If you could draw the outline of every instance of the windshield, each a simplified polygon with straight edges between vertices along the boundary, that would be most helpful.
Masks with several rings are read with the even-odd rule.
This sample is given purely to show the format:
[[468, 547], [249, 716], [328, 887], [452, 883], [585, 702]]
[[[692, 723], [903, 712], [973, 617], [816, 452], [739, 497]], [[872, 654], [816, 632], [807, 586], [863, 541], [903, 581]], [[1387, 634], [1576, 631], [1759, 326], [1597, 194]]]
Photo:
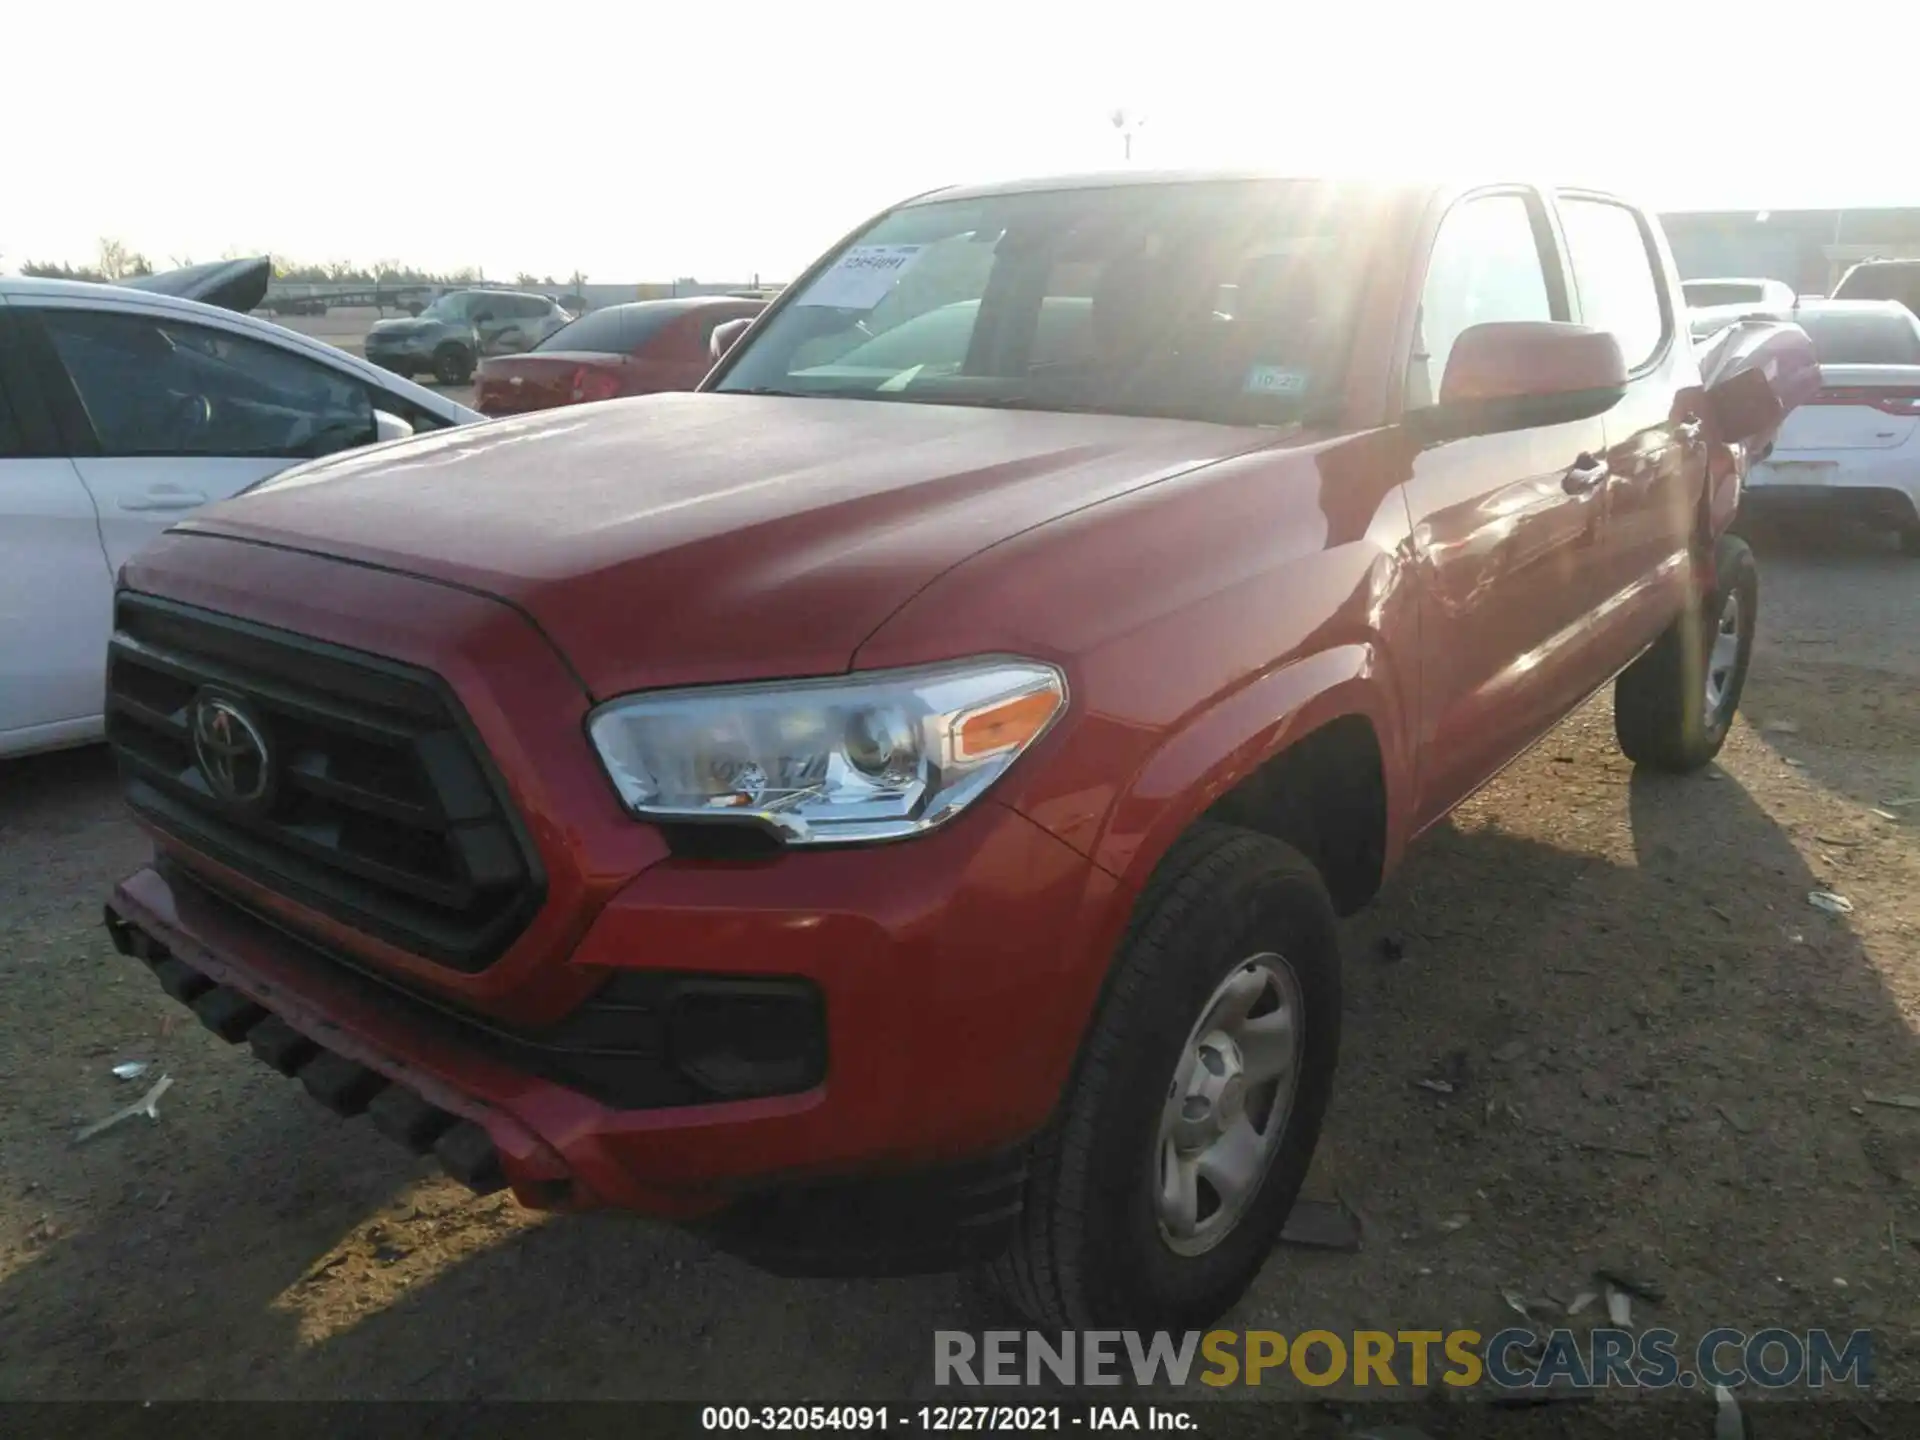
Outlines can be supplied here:
[[1313, 181], [1160, 183], [1020, 193], [910, 205], [891, 212], [839, 252], [751, 340], [714, 389], [735, 391], [1170, 416], [1248, 424], [1285, 424], [1301, 420], [1342, 385], [1353, 309], [1371, 232], [1359, 191]]
[[1683, 293], [1688, 305], [1698, 307], [1758, 303], [1765, 298], [1764, 287], [1758, 284], [1688, 282], [1683, 284]]
[[1920, 324], [1907, 314], [1897, 311], [1863, 314], [1826, 313], [1802, 311], [1797, 321], [1813, 341], [1818, 361], [1824, 364], [1873, 364], [1920, 365]]

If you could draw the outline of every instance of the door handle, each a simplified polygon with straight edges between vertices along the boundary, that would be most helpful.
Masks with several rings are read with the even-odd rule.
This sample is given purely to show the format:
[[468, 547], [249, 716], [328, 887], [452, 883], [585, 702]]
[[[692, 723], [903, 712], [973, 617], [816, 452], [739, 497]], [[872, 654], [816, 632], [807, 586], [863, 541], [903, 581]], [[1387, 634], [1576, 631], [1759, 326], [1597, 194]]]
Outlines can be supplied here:
[[185, 510], [199, 507], [208, 503], [207, 495], [197, 491], [164, 490], [147, 492], [143, 495], [125, 498], [119, 502], [118, 509], [131, 512], [161, 512]]
[[1563, 477], [1563, 490], [1570, 495], [1581, 495], [1594, 490], [1609, 477], [1610, 469], [1607, 461], [1603, 458], [1597, 458], [1583, 453]]

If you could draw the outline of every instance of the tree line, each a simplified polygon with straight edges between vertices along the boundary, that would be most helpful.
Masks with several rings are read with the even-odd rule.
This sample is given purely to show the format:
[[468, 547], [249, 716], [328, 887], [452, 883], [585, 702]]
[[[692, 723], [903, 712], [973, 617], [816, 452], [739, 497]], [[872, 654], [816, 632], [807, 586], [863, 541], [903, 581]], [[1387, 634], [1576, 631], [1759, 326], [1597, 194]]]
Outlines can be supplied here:
[[[274, 258], [273, 278], [290, 283], [339, 283], [445, 285], [473, 284], [485, 278], [479, 267], [467, 266], [444, 272], [427, 270], [392, 259], [379, 259], [370, 264], [341, 260], [315, 264]], [[149, 257], [115, 238], [101, 237], [93, 261], [82, 264], [30, 260], [21, 266], [22, 275], [99, 282], [112, 282], [152, 274], [157, 269]], [[523, 271], [514, 282], [523, 287], [559, 284], [550, 276], [541, 279]], [[169, 268], [180, 268], [196, 263], [192, 256], [169, 256]], [[230, 249], [217, 258], [224, 260], [248, 258], [247, 252]], [[586, 276], [576, 271], [570, 282], [576, 287], [585, 282]]]

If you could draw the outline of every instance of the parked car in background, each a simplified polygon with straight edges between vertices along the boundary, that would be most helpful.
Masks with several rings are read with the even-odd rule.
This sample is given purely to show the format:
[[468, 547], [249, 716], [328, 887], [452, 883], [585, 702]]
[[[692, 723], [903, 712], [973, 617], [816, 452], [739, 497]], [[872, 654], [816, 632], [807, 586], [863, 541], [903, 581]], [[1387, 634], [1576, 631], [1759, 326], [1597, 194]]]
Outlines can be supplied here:
[[1855, 300], [1894, 300], [1920, 317], [1920, 259], [1864, 260], [1851, 267], [1835, 288], [1832, 298]]
[[501, 290], [477, 289], [446, 292], [416, 315], [378, 320], [365, 337], [364, 349], [367, 360], [404, 377], [427, 372], [443, 383], [461, 383], [471, 378], [480, 357], [529, 350], [574, 318], [546, 296]]
[[[480, 419], [477, 412], [319, 341], [245, 313], [265, 290], [266, 267], [254, 274], [210, 273], [171, 296], [162, 285], [136, 287], [0, 277], [0, 756], [85, 743], [102, 734], [103, 683], [115, 572], [138, 548], [193, 508], [227, 497], [304, 459]], [[219, 306], [184, 297], [213, 296]]]
[[887, 211], [809, 268], [692, 392], [524, 418], [488, 444], [436, 436], [304, 468], [169, 533], [122, 576], [109, 727], [130, 805], [159, 851], [108, 902], [109, 934], [212, 1030], [465, 1181], [539, 1207], [623, 1207], [677, 1218], [774, 1267], [897, 1270], [985, 1258], [1036, 1325], [1204, 1329], [1266, 1261], [1308, 1173], [1338, 1066], [1342, 914], [1365, 904], [1419, 837], [1606, 684], [1623, 753], [1656, 770], [1698, 770], [1727, 738], [1756, 633], [1756, 563], [1727, 528], [1739, 486], [1717, 451], [1777, 424], [1784, 403], [1762, 368], [1704, 385], [1657, 220], [1594, 190], [1111, 174], [930, 193]]
[[1748, 316], [1761, 315], [1777, 319], [1785, 318], [1795, 305], [1795, 293], [1791, 287], [1780, 281], [1763, 278], [1726, 277], [1689, 280], [1681, 284], [1688, 311], [1689, 329], [1695, 339], [1705, 339], [1734, 321]]
[[1830, 300], [1799, 304], [1792, 316], [1812, 339], [1820, 367], [1821, 389], [1783, 421], [1770, 455], [1750, 468], [1742, 511], [1754, 515], [1788, 512], [1840, 514], [1899, 534], [1905, 553], [1920, 557], [1920, 318], [1896, 300]]
[[488, 359], [479, 367], [475, 402], [485, 415], [505, 415], [645, 393], [693, 389], [713, 365], [710, 342], [714, 329], [727, 321], [753, 317], [765, 309], [765, 300], [720, 297], [691, 297], [620, 304], [589, 312], [555, 331], [526, 354]]

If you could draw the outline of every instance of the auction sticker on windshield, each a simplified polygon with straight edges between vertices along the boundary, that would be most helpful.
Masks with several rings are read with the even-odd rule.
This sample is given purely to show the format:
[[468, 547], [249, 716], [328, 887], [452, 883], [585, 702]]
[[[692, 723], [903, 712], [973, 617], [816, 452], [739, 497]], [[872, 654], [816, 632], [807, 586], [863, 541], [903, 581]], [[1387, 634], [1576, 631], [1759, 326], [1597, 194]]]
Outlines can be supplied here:
[[1298, 369], [1268, 364], [1255, 364], [1249, 369], [1244, 386], [1245, 393], [1258, 394], [1293, 395], [1303, 393], [1307, 388], [1309, 377], [1306, 372]]
[[795, 303], [804, 306], [861, 310], [872, 310], [908, 271], [926, 247], [920, 244], [855, 246], [810, 285]]

